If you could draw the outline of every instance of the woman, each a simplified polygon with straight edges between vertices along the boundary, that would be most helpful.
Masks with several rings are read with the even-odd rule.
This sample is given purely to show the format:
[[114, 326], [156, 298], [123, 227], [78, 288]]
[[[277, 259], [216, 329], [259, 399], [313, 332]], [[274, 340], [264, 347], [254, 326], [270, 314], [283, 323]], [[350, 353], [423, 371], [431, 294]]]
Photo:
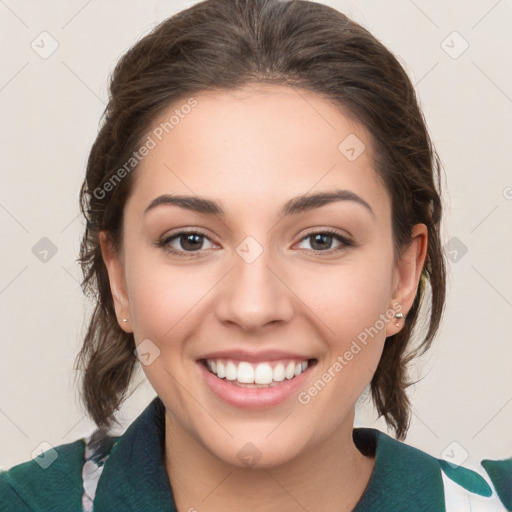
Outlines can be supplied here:
[[[251, 0], [207, 0], [168, 19], [138, 43], [117, 63], [104, 123], [91, 150], [80, 202], [88, 224], [80, 247], [85, 289], [98, 300], [77, 362], [84, 369], [83, 396], [87, 410], [100, 429], [88, 439], [56, 447], [57, 460], [43, 471], [36, 461], [21, 464], [0, 475], [1, 502], [4, 510], [55, 510], [300, 511], [510, 510], [511, 461], [484, 461], [481, 474], [434, 457], [403, 443], [411, 414], [406, 393], [408, 363], [430, 347], [441, 321], [445, 295], [445, 267], [441, 244], [440, 162], [432, 145], [411, 82], [395, 57], [364, 29], [330, 7], [306, 1]], [[136, 367], [139, 363], [158, 396], [121, 437], [108, 435]], [[377, 410], [396, 433], [397, 440], [373, 428], [354, 428], [355, 402], [369, 384]], [[426, 330], [414, 350], [410, 346], [422, 303], [430, 298]]]

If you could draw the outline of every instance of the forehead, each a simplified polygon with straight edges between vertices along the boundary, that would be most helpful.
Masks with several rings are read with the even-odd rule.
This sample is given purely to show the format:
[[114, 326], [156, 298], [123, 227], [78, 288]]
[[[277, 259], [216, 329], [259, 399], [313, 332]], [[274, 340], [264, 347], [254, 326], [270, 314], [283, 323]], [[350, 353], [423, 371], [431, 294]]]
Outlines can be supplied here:
[[147, 135], [152, 141], [152, 148], [141, 161], [137, 171], [133, 201], [145, 206], [158, 195], [168, 193], [199, 195], [229, 200], [234, 204], [251, 202], [262, 205], [276, 201], [283, 203], [287, 198], [318, 190], [349, 189], [376, 204], [376, 210], [389, 208], [389, 198], [381, 179], [374, 170], [371, 137], [363, 125], [343, 114], [337, 105], [311, 91], [284, 86], [258, 84], [233, 91], [211, 91], [198, 93], [173, 103], [154, 121]]

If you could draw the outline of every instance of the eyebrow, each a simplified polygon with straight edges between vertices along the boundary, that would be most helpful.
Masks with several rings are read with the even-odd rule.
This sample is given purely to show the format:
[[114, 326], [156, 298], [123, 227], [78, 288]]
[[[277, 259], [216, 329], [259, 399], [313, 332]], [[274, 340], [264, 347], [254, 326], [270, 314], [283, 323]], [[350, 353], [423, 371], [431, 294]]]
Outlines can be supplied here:
[[[286, 202], [283, 207], [280, 214], [283, 217], [300, 213], [321, 207], [328, 204], [343, 201], [350, 201], [362, 206], [375, 217], [375, 214], [370, 205], [363, 199], [352, 191], [338, 189], [332, 192], [324, 192], [308, 195], [298, 196], [291, 199]], [[156, 208], [165, 205], [177, 206], [192, 211], [203, 214], [218, 216], [224, 216], [225, 212], [220, 203], [203, 197], [195, 196], [164, 194], [154, 199], [144, 211], [144, 215]]]

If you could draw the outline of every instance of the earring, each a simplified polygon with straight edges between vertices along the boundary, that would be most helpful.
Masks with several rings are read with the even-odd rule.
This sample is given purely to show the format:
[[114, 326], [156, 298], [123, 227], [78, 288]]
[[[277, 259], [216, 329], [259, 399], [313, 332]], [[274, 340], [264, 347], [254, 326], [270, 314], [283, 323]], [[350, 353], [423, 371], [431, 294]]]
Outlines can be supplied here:
[[123, 318], [123, 322], [126, 323], [127, 321], [127, 319], [125, 318]]
[[[403, 313], [400, 312], [400, 313], [395, 314], [395, 318], [400, 319], [404, 317]], [[396, 326], [399, 326], [400, 324], [399, 320], [398, 322], [395, 323]]]

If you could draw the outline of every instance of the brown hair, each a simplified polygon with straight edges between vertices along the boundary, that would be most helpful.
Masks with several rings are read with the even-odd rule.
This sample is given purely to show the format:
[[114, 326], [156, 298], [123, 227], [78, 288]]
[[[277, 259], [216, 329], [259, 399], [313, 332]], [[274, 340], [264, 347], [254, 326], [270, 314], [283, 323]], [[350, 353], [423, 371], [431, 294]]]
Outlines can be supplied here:
[[[205, 0], [165, 20], [132, 47], [118, 62], [111, 77], [109, 102], [106, 108], [102, 126], [90, 152], [85, 179], [80, 192], [81, 209], [87, 221], [79, 259], [84, 274], [83, 291], [94, 296], [95, 306], [77, 362], [77, 367], [83, 369], [82, 397], [88, 412], [98, 426], [109, 429], [130, 385], [136, 359], [133, 333], [127, 334], [118, 325], [99, 241], [100, 231], [106, 231], [116, 251], [121, 247], [123, 209], [133, 184], [135, 169], [112, 187], [105, 186], [139, 147], [152, 121], [173, 103], [200, 91], [233, 90], [250, 83], [269, 83], [301, 88], [318, 93], [365, 126], [372, 136], [376, 172], [381, 176], [392, 198], [392, 225], [395, 256], [410, 242], [413, 224], [424, 223], [428, 228], [428, 246], [426, 260], [415, 299], [401, 331], [387, 339], [377, 370], [371, 380], [371, 393], [378, 412], [395, 431], [398, 439], [404, 439], [410, 422], [410, 403], [406, 393], [408, 363], [429, 348], [438, 329], [444, 308], [446, 280], [444, 255], [440, 241], [441, 203], [441, 163], [431, 141], [411, 81], [397, 59], [368, 31], [333, 8], [304, 0]], [[431, 291], [428, 328], [415, 349], [405, 350], [412, 343], [413, 331], [428, 283]]]

